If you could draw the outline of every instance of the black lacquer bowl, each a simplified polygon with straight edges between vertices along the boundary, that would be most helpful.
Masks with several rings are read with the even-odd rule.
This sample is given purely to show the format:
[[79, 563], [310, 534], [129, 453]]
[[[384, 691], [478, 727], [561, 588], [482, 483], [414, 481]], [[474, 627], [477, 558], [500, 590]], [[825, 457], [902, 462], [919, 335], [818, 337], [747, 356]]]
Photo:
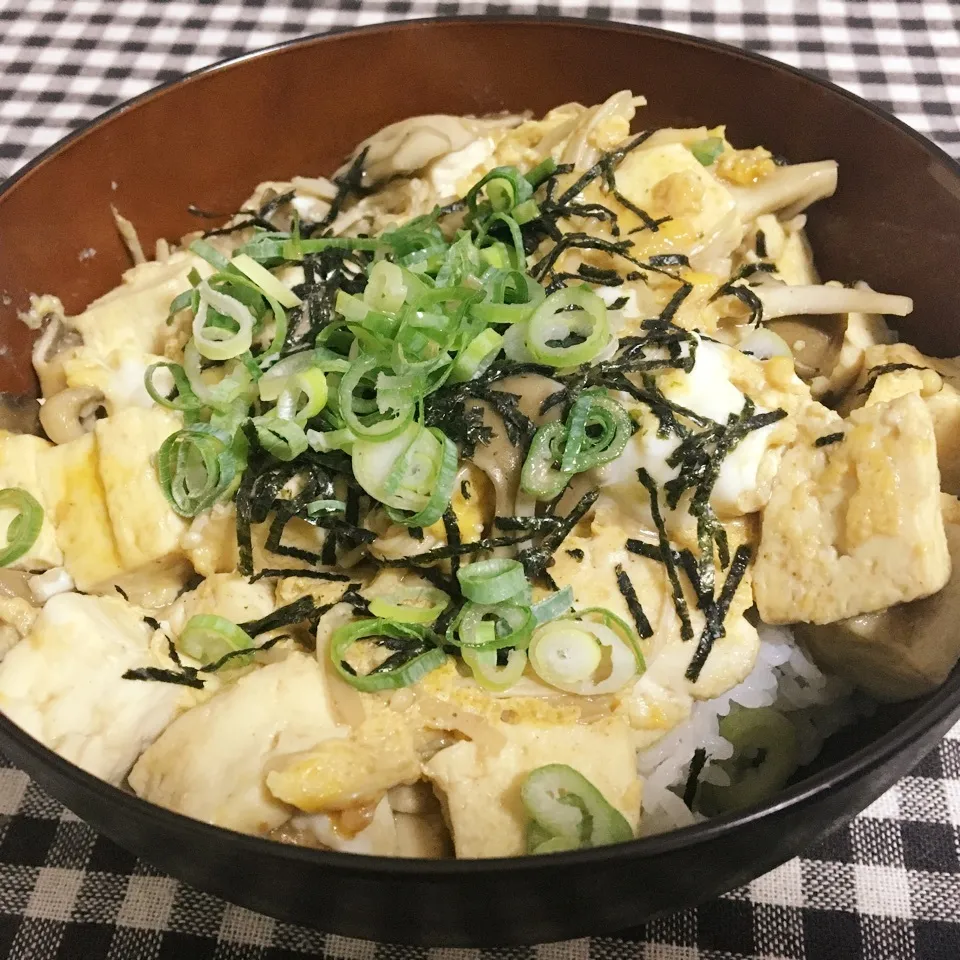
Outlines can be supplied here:
[[[571, 99], [593, 104], [628, 86], [650, 99], [641, 115], [644, 126], [727, 123], [731, 141], [762, 144], [795, 162], [836, 157], [841, 173], [837, 196], [813, 209], [809, 232], [825, 277], [867, 278], [882, 289], [914, 297], [917, 309], [901, 326], [904, 337], [931, 354], [960, 355], [960, 326], [956, 321], [960, 243], [960, 169], [920, 135], [857, 98], [785, 66], [722, 46], [647, 29], [558, 19], [464, 19], [404, 23], [294, 42], [204, 70], [122, 106], [52, 148], [0, 190], [0, 364], [0, 389], [24, 393], [35, 391], [27, 330], [16, 318], [31, 292], [57, 292], [71, 313], [114, 286], [127, 262], [110, 215], [111, 202], [136, 223], [145, 245], [197, 228], [186, 206], [232, 211], [259, 180], [333, 171], [353, 144], [388, 123], [417, 113], [545, 109]], [[815, 766], [771, 803], [668, 835], [586, 852], [510, 860], [447, 862], [390, 860], [301, 849], [235, 834], [154, 807], [85, 774], [0, 717], [0, 747], [50, 793], [118, 843], [188, 883], [276, 917], [356, 937], [436, 945], [529, 943], [621, 930], [655, 915], [713, 897], [770, 869], [861, 810], [914, 765], [948, 729], [960, 706], [960, 669], [940, 689], [922, 700], [884, 711], [830, 742]], [[79, 259], [80, 251], [93, 247], [96, 257]]]

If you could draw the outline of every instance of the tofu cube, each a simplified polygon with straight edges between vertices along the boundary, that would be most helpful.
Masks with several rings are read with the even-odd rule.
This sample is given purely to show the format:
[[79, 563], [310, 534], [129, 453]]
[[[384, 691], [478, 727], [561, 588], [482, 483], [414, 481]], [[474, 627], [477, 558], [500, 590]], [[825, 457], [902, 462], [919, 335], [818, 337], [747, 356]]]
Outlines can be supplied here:
[[179, 716], [141, 757], [128, 778], [137, 795], [152, 802], [203, 821], [249, 834], [266, 834], [290, 819], [290, 807], [274, 798], [264, 787], [267, 765], [276, 755], [305, 749], [324, 737], [338, 734], [321, 668], [314, 658], [295, 651], [282, 660], [257, 669], [222, 689], [211, 699]]
[[513, 856], [525, 853], [528, 816], [519, 795], [523, 781], [532, 770], [550, 763], [566, 763], [584, 775], [636, 830], [640, 813], [641, 783], [637, 773], [635, 753], [628, 727], [619, 720], [610, 719], [591, 724], [540, 726], [530, 724], [502, 725], [507, 743], [497, 752], [489, 752], [473, 741], [462, 741], [440, 751], [424, 767], [424, 773], [433, 783], [441, 799], [458, 858], [476, 858]]
[[[732, 196], [696, 159], [687, 147], [677, 142], [630, 151], [617, 168], [616, 181], [619, 191], [637, 206], [658, 216], [667, 215], [682, 223], [696, 243], [713, 235], [721, 225], [734, 216], [735, 204]], [[626, 231], [640, 224], [638, 219], [635, 224], [628, 213], [620, 227]]]
[[843, 440], [819, 447], [804, 442], [786, 452], [763, 517], [760, 546], [754, 572], [754, 593], [761, 619], [772, 624], [803, 622], [828, 623], [928, 596], [945, 586], [951, 569], [940, 505], [940, 482], [932, 417], [917, 393], [856, 410], [839, 427]]
[[59, 547], [63, 554], [63, 563], [80, 590], [89, 591], [118, 576], [122, 571], [98, 468], [96, 439], [92, 433], [78, 439], [52, 448], [45, 452], [42, 468], [42, 481]]
[[[21, 488], [34, 497], [44, 510], [43, 522], [38, 536], [28, 551], [10, 565], [12, 569], [36, 571], [49, 569], [63, 563], [62, 552], [58, 545], [49, 503], [41, 481], [43, 471], [40, 465], [51, 446], [46, 440], [30, 435], [19, 435], [0, 430], [0, 488]], [[7, 529], [18, 513], [15, 508], [0, 508], [0, 544], [7, 544]]]
[[[823, 669], [844, 677], [879, 700], [898, 701], [919, 696], [941, 686], [960, 657], [960, 638], [956, 626], [960, 613], [960, 578], [955, 573], [942, 590], [924, 599], [825, 625], [802, 624], [796, 627], [797, 635]], [[944, 500], [951, 501], [944, 510], [946, 537], [955, 572], [960, 564], [960, 519], [955, 498], [943, 495]]]
[[149, 649], [152, 631], [136, 608], [117, 597], [95, 597], [66, 592], [53, 597], [45, 604], [28, 636], [17, 644], [0, 663], [0, 708], [12, 720], [59, 755], [112, 784], [120, 784], [144, 748], [151, 743], [190, 700], [191, 693], [181, 685], [122, 679], [127, 669], [161, 665]]
[[124, 570], [129, 571], [182, 555], [180, 540], [187, 529], [187, 523], [174, 512], [164, 495], [157, 478], [155, 459], [158, 449], [167, 437], [180, 428], [179, 418], [161, 407], [150, 409], [128, 408], [97, 422], [95, 429], [98, 452], [98, 468], [119, 558]]
[[[956, 361], [927, 357], [908, 344], [875, 345], [866, 349], [861, 374], [846, 401], [847, 408], [886, 402], [909, 393], [918, 393], [927, 406], [933, 421], [942, 491], [953, 495], [960, 494], [960, 379], [957, 375]], [[910, 368], [879, 373], [878, 368], [892, 364], [911, 364], [918, 369]], [[872, 386], [867, 393], [863, 392], [870, 381]]]
[[206, 578], [197, 588], [184, 594], [175, 601], [168, 612], [167, 619], [174, 633], [179, 635], [192, 617], [201, 614], [214, 614], [225, 618], [237, 624], [262, 618], [274, 610], [274, 587], [270, 581], [263, 580], [252, 583], [245, 577], [235, 574], [215, 574]]
[[84, 312], [69, 321], [81, 333], [85, 345], [94, 355], [105, 359], [115, 350], [126, 349], [143, 354], [163, 354], [165, 342], [171, 333], [167, 320], [171, 303], [178, 295], [190, 287], [188, 275], [193, 268], [203, 276], [210, 276], [213, 267], [189, 251], [174, 252], [166, 261], [151, 261], [135, 266], [124, 273], [121, 285], [92, 303]]

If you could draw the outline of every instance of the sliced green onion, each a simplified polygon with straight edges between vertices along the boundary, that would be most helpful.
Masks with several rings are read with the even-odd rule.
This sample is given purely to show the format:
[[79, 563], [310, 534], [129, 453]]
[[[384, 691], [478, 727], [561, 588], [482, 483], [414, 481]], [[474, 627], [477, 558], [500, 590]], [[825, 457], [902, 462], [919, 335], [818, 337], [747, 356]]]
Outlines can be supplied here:
[[17, 513], [8, 524], [6, 532], [6, 545], [0, 552], [0, 567], [7, 567], [27, 553], [36, 541], [42, 528], [44, 513], [42, 506], [31, 494], [22, 488], [12, 487], [0, 490], [0, 509], [15, 509]]
[[355, 478], [367, 494], [383, 503], [400, 509], [421, 510], [429, 500], [429, 480], [435, 471], [435, 465], [442, 452], [437, 439], [418, 423], [412, 423], [401, 433], [385, 441], [376, 442], [360, 437], [353, 444], [352, 465]]
[[184, 361], [183, 366], [191, 388], [197, 397], [207, 406], [219, 409], [228, 407], [238, 400], [242, 400], [248, 403], [255, 396], [256, 386], [250, 373], [241, 356], [227, 375], [215, 384], [208, 384], [203, 375], [201, 355], [194, 340], [189, 340], [184, 348]]
[[604, 607], [595, 606], [595, 607], [582, 608], [571, 615], [583, 621], [595, 619], [618, 635], [635, 654], [637, 672], [643, 674], [646, 668], [645, 661], [635, 629], [613, 612]]
[[540, 216], [540, 209], [536, 202], [531, 198], [521, 203], [514, 207], [511, 213], [516, 222], [520, 225], [530, 222]]
[[258, 383], [260, 398], [266, 401], [276, 401], [287, 385], [289, 378], [304, 371], [314, 369], [324, 372], [346, 372], [350, 367], [350, 361], [323, 347], [294, 354], [279, 361], [263, 374]]
[[[597, 295], [582, 287], [568, 287], [551, 294], [537, 309], [530, 319], [527, 331], [527, 346], [534, 359], [543, 364], [561, 368], [578, 366], [592, 360], [609, 341], [609, 329], [605, 304]], [[561, 343], [575, 335], [582, 338], [581, 342], [566, 346]]]
[[355, 323], [362, 322], [374, 309], [360, 297], [342, 290], [337, 291], [335, 302], [335, 310], [347, 320]]
[[[567, 422], [567, 434], [560, 466], [561, 473], [579, 473], [614, 460], [622, 453], [633, 432], [633, 424], [625, 409], [619, 403], [600, 391], [586, 391], [579, 396], [572, 406]], [[600, 428], [599, 436], [592, 435], [590, 431]]]
[[453, 383], [464, 382], [472, 379], [487, 369], [493, 362], [501, 349], [503, 341], [503, 336], [491, 329], [487, 329], [474, 338], [463, 352], [459, 355], [454, 363], [449, 379]]
[[561, 590], [533, 605], [532, 612], [538, 625], [546, 623], [566, 613], [573, 605], [574, 596], [572, 587], [568, 585]]
[[[183, 310], [190, 308], [195, 312], [198, 306], [198, 294], [194, 288], [196, 284], [194, 286], [178, 295], [174, 299], [169, 306], [168, 319], [172, 319], [175, 315]], [[198, 274], [197, 284], [201, 281]], [[195, 272], [191, 270], [191, 275]]]
[[482, 190], [486, 186], [486, 195], [492, 209], [497, 212], [504, 212], [532, 196], [533, 188], [528, 180], [520, 174], [516, 168], [511, 166], [499, 166], [490, 171], [474, 185], [464, 198], [471, 212], [477, 213], [477, 200]]
[[451, 500], [458, 467], [458, 454], [456, 445], [437, 428], [429, 428], [426, 433], [430, 434], [439, 442], [439, 454], [434, 461], [434, 470], [427, 483], [430, 492], [426, 504], [418, 511], [411, 515], [400, 513], [390, 505], [386, 505], [386, 512], [393, 521], [411, 527], [423, 527], [430, 526], [441, 518]]
[[231, 259], [230, 263], [252, 281], [266, 294], [273, 298], [284, 307], [291, 308], [301, 305], [301, 299], [265, 268], [245, 254], [239, 254]]
[[700, 164], [706, 167], [711, 166], [723, 152], [725, 148], [723, 139], [718, 137], [709, 137], [693, 142], [689, 147], [690, 151]]
[[[421, 625], [409, 623], [398, 623], [378, 618], [361, 620], [341, 627], [333, 632], [329, 645], [331, 660], [339, 675], [350, 685], [363, 692], [372, 692], [409, 686], [446, 662], [447, 656], [443, 649], [433, 645], [433, 634]], [[382, 637], [408, 642], [409, 659], [398, 657], [403, 661], [387, 667], [387, 662], [365, 675], [357, 675], [344, 661], [345, 654], [359, 639]], [[388, 659], [394, 661], [396, 654]]]
[[[204, 664], [213, 663], [233, 651], [244, 650], [253, 646], [253, 639], [237, 625], [221, 616], [212, 614], [198, 614], [189, 619], [178, 639], [177, 646], [181, 652]], [[247, 661], [247, 657], [239, 657], [233, 665], [240, 666], [242, 661]]]
[[311, 448], [319, 452], [328, 452], [336, 450], [341, 450], [352, 454], [354, 442], [358, 439], [351, 430], [345, 428], [329, 431], [306, 430], [306, 438]]
[[189, 250], [206, 261], [219, 271], [225, 271], [229, 269], [229, 260], [221, 253], [205, 240], [199, 238], [190, 243]]
[[157, 456], [157, 469], [159, 483], [169, 503], [180, 516], [189, 517], [196, 516], [233, 492], [234, 484], [239, 481], [241, 465], [235, 444], [223, 435], [199, 424], [195, 424], [190, 427], [173, 433], [161, 444]]
[[402, 269], [398, 265], [382, 259], [373, 265], [363, 296], [363, 301], [372, 309], [382, 313], [393, 314], [400, 310], [407, 295], [407, 290]]
[[[144, 387], [151, 398], [158, 404], [169, 409], [177, 410], [183, 412], [192, 412], [202, 409], [203, 403], [193, 389], [182, 365], [171, 362], [160, 361], [152, 364], [146, 370], [144, 376]], [[165, 369], [170, 372], [176, 392], [175, 396], [168, 396], [160, 393], [153, 382], [154, 373], [158, 369]]]
[[296, 421], [272, 416], [254, 418], [254, 424], [259, 442], [268, 453], [280, 460], [288, 462], [293, 460], [308, 448], [308, 441], [303, 429]]
[[536, 621], [529, 608], [506, 603], [491, 605], [468, 602], [447, 630], [446, 641], [454, 646], [493, 649], [512, 647], [526, 650]]
[[605, 625], [582, 620], [561, 619], [549, 622], [535, 631], [531, 640], [529, 654], [531, 666], [540, 678], [550, 685], [574, 694], [589, 696], [617, 692], [637, 675], [637, 660], [633, 649], [615, 632]]
[[501, 692], [510, 688], [522, 678], [527, 662], [527, 656], [524, 650], [513, 649], [508, 652], [506, 665], [498, 666], [498, 652], [494, 649], [476, 649], [465, 647], [460, 651], [464, 661], [470, 668], [474, 678], [481, 687], [496, 692]]
[[293, 261], [301, 261], [306, 254], [321, 252], [330, 249], [344, 249], [351, 250], [376, 251], [384, 246], [384, 238], [325, 237], [313, 239], [296, 239], [292, 238], [282, 243], [281, 247], [282, 259]]
[[[201, 355], [211, 360], [225, 360], [235, 358], [250, 348], [255, 320], [248, 307], [235, 298], [216, 291], [205, 281], [199, 285], [200, 305], [193, 322], [193, 339]], [[235, 332], [218, 327], [206, 326], [209, 307], [234, 321], [238, 328]]]
[[479, 604], [496, 604], [529, 592], [529, 585], [522, 565], [519, 561], [505, 558], [493, 558], [485, 560], [473, 562], [459, 568], [457, 572], [457, 578], [465, 597]]
[[344, 501], [332, 499], [323, 499], [314, 501], [308, 503], [306, 508], [308, 515], [313, 516], [324, 513], [344, 513], [346, 509], [346, 504]]
[[762, 802], [784, 787], [799, 765], [799, 739], [793, 723], [777, 710], [769, 707], [745, 708], [734, 705], [730, 713], [719, 721], [719, 735], [733, 745], [734, 753], [730, 759], [721, 761], [717, 764], [730, 778], [730, 785], [722, 787], [711, 783], [702, 783], [700, 787], [700, 807], [710, 816], [744, 808]]
[[602, 794], [592, 783], [576, 770], [566, 764], [549, 764], [535, 769], [528, 774], [521, 787], [521, 799], [528, 813], [540, 830], [531, 832], [533, 842], [530, 853], [542, 853], [559, 850], [594, 847], [633, 840], [633, 832], [628, 821]]
[[376, 617], [401, 623], [433, 623], [449, 604], [449, 596], [437, 588], [426, 586], [411, 587], [401, 586], [386, 596], [372, 598], [369, 603], [370, 612]]
[[555, 421], [541, 427], [536, 431], [521, 471], [521, 490], [541, 500], [552, 500], [564, 490], [573, 474], [564, 472], [556, 468], [555, 464], [561, 459], [561, 445], [566, 436], [566, 429], [563, 423]]
[[287, 384], [278, 397], [275, 412], [278, 418], [295, 420], [302, 425], [322, 411], [327, 404], [328, 396], [327, 382], [324, 373], [316, 368], [309, 368], [288, 378]]
[[557, 164], [553, 158], [548, 156], [525, 174], [525, 178], [534, 190], [556, 172]]
[[379, 362], [374, 356], [366, 355], [354, 361], [350, 368], [343, 376], [339, 385], [339, 409], [345, 423], [359, 438], [384, 442], [403, 434], [412, 422], [415, 411], [415, 400], [409, 397], [397, 398], [396, 415], [389, 419], [376, 421], [370, 424], [364, 423], [356, 413], [354, 394], [363, 379], [373, 372], [379, 366]]

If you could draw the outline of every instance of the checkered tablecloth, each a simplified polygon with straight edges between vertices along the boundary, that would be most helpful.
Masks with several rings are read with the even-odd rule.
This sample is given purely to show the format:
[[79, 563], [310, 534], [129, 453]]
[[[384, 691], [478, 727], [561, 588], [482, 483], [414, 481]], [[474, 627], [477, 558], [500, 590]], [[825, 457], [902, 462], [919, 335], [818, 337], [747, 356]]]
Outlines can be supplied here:
[[[78, 125], [118, 102], [211, 61], [307, 33], [390, 19], [462, 13], [562, 13], [645, 23], [739, 44], [825, 76], [889, 109], [954, 154], [960, 156], [960, 5], [951, 2], [872, 0], [665, 0], [660, 4], [566, 2], [551, 4], [359, 0], [313, 3], [308, 0], [161, 1], [153, 0], [0, 0], [0, 179]], [[785, 866], [714, 902], [667, 917], [625, 935], [506, 951], [483, 951], [503, 960], [617, 960], [640, 957], [664, 960], [960, 960], [960, 725], [918, 768], [856, 820]], [[0, 957], [39, 959], [290, 958], [319, 955], [346, 960], [452, 960], [480, 960], [480, 951], [419, 951], [318, 933], [274, 921], [180, 885], [117, 848], [48, 797], [19, 770], [0, 764]]]

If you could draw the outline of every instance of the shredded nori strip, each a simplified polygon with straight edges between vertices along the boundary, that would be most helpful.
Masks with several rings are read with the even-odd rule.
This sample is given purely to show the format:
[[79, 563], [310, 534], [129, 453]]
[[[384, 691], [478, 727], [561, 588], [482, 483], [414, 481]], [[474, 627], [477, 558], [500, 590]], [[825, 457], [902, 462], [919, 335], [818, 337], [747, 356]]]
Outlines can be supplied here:
[[599, 177], [611, 175], [626, 156], [648, 139], [655, 132], [651, 130], [642, 132], [624, 146], [605, 154], [559, 197], [555, 204], [562, 206], [575, 199], [583, 190], [587, 186]]
[[680, 580], [674, 552], [670, 545], [660, 507], [656, 483], [646, 469], [641, 467], [637, 472], [638, 478], [649, 494], [652, 518], [658, 534], [660, 558], [665, 565], [671, 586], [674, 606], [681, 623], [681, 639], [686, 642], [694, 637], [687, 603]]
[[231, 651], [212, 663], [205, 665], [199, 669], [204, 672], [216, 672], [227, 663], [234, 659], [270, 649], [282, 640], [287, 639], [287, 635], [281, 635], [267, 640], [262, 645]]
[[683, 803], [692, 811], [699, 786], [699, 779], [706, 762], [706, 750], [702, 747], [696, 748], [690, 763], [689, 772], [682, 796]]
[[472, 497], [470, 485], [468, 480], [465, 479], [461, 481], [460, 489], [461, 491], [461, 496], [465, 501], [469, 501]]
[[569, 534], [593, 506], [599, 495], [599, 491], [595, 489], [585, 493], [566, 517], [559, 518], [555, 527], [546, 533], [538, 545], [520, 550], [515, 558], [522, 563], [527, 577], [532, 580], [543, 577], [552, 588], [556, 587], [551, 577], [546, 574], [547, 569], [553, 562], [553, 555]]
[[184, 667], [180, 671], [155, 667], [145, 667], [141, 668], [129, 669], [122, 674], [121, 679], [163, 682], [181, 685], [203, 690], [204, 681], [197, 676], [194, 668]]
[[724, 621], [731, 602], [746, 571], [752, 552], [748, 545], [742, 543], [737, 549], [729, 568], [725, 582], [718, 599], [705, 610], [706, 621], [695, 652], [685, 673], [685, 678], [692, 682], [696, 682], [713, 646], [715, 640], [725, 635]]
[[555, 516], [512, 516], [508, 517], [494, 517], [494, 526], [505, 531], [526, 531], [532, 534], [544, 533], [554, 529], [561, 520]]
[[643, 610], [635, 589], [628, 575], [621, 564], [616, 564], [615, 572], [618, 588], [625, 601], [634, 621], [640, 639], [647, 639], [653, 635], [653, 630]]
[[318, 608], [312, 596], [305, 596], [279, 608], [262, 618], [244, 622], [237, 625], [251, 637], [280, 627], [297, 624], [314, 618]]
[[[357, 581], [349, 585], [336, 603], [344, 602], [351, 605], [355, 613], [362, 616], [370, 616], [369, 601], [357, 592], [361, 586]], [[328, 604], [320, 608], [324, 612], [331, 608], [334, 604]]]
[[216, 672], [229, 662], [235, 659], [268, 650], [286, 637], [278, 636], [265, 641], [262, 645], [231, 651], [214, 661], [197, 668], [182, 665], [176, 648], [172, 640], [168, 638], [168, 653], [178, 669], [174, 670], [154, 667], [148, 667], [126, 670], [121, 679], [162, 682], [186, 686], [197, 689], [203, 689], [205, 681], [197, 675], [202, 672], [209, 673]]
[[816, 439], [814, 445], [816, 447], [821, 447], [833, 444], [844, 439], [845, 434], [842, 431], [822, 436]]
[[161, 625], [158, 620], [152, 617], [148, 616], [144, 616], [142, 619], [145, 624], [155, 631], [161, 629]]
[[689, 434], [666, 460], [669, 466], [680, 468], [678, 475], [664, 485], [667, 506], [674, 510], [686, 492], [693, 490], [689, 511], [697, 520], [699, 559], [698, 568], [701, 591], [712, 595], [714, 578], [713, 554], [715, 545], [718, 552], [721, 568], [725, 568], [729, 561], [726, 532], [717, 519], [710, 504], [710, 498], [724, 461], [748, 433], [774, 423], [786, 416], [786, 411], [780, 410], [755, 414], [755, 407], [751, 399], [746, 397], [740, 415], [731, 414], [724, 425], [718, 424], [698, 434]]
[[648, 258], [646, 262], [650, 267], [682, 267], [686, 268], [690, 266], [688, 256], [678, 253], [667, 254], [655, 255]]
[[401, 567], [408, 566], [422, 572], [421, 568], [426, 568], [428, 564], [441, 560], [449, 560], [454, 555], [465, 556], [495, 549], [499, 547], [510, 546], [524, 541], [528, 537], [488, 537], [480, 540], [462, 544], [456, 547], [449, 544], [419, 554], [383, 560], [381, 565], [389, 567]]
[[[445, 531], [448, 545], [454, 547], [458, 547], [462, 544], [461, 534], [456, 514], [451, 506], [448, 505], [442, 516], [442, 519]], [[456, 578], [460, 565], [460, 556], [454, 553], [450, 558], [450, 570], [451, 578]]]
[[930, 369], [926, 367], [910, 363], [903, 362], [901, 363], [889, 363], [871, 367], [868, 372], [868, 378], [863, 387], [857, 391], [857, 396], [862, 395], [869, 394], [875, 385], [880, 376], [886, 373], [906, 370], [910, 369], [921, 370]]
[[579, 548], [573, 548], [565, 551], [572, 559], [578, 563], [582, 562], [585, 557], [585, 554], [583, 550]]
[[302, 236], [307, 237], [322, 236], [329, 228], [339, 215], [346, 201], [353, 196], [363, 196], [367, 191], [362, 186], [365, 160], [370, 147], [366, 147], [355, 158], [346, 172], [333, 180], [337, 187], [337, 191], [328, 211], [322, 220], [314, 224], [304, 224], [301, 228]]
[[127, 594], [122, 588], [115, 584], [114, 588], [124, 601], [129, 601], [129, 598]]
[[470, 459], [478, 444], [488, 444], [493, 437], [493, 431], [483, 424], [483, 409], [477, 405], [467, 410], [467, 401], [471, 399], [485, 401], [501, 418], [508, 438], [512, 444], [526, 448], [535, 432], [534, 424], [519, 409], [517, 395], [493, 388], [493, 383], [505, 377], [529, 373], [537, 373], [548, 376], [554, 372], [551, 368], [531, 363], [516, 363], [502, 358], [477, 377], [463, 383], [445, 385], [426, 397], [424, 402], [425, 424], [439, 428], [460, 447], [461, 456]]
[[195, 589], [206, 579], [201, 575], [195, 572], [187, 580], [177, 593], [174, 599], [178, 599], [186, 593]]
[[763, 230], [757, 230], [755, 244], [755, 251], [758, 257], [765, 258], [768, 256], [766, 241], [766, 238]]
[[249, 578], [249, 582], [253, 583], [265, 578], [282, 578], [301, 577], [307, 579], [311, 579], [335, 582], [346, 582], [351, 579], [348, 575], [327, 570], [287, 568], [264, 568]]

